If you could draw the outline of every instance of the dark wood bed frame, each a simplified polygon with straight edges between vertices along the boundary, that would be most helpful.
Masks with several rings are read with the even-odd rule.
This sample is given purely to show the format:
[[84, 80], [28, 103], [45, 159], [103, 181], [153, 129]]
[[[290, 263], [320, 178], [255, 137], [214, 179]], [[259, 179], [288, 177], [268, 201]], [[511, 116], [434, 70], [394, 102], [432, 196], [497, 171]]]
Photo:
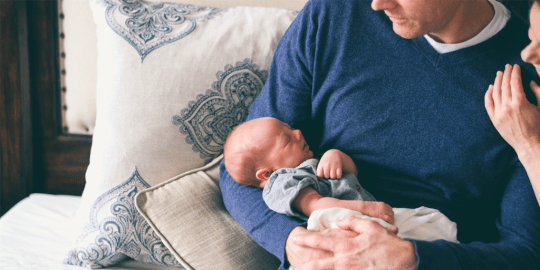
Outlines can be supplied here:
[[[59, 82], [65, 71], [60, 69], [58, 64], [63, 54], [58, 52], [58, 45], [63, 35], [58, 28], [58, 19], [64, 16], [57, 12], [57, 1], [48, 0], [34, 1], [20, 1], [1, 0], [0, 5], [0, 178], [0, 216], [15, 204], [32, 193], [67, 194], [78, 195], [82, 194], [85, 182], [84, 175], [89, 162], [90, 149], [92, 140], [91, 136], [67, 134], [63, 132], [61, 117], [60, 92], [70, 90], [62, 89]], [[524, 18], [527, 18], [528, 1], [504, 0], [510, 5]]]
[[91, 144], [91, 136], [64, 134], [61, 123], [60, 92], [67, 89], [60, 89], [59, 81], [66, 71], [59, 70], [59, 60], [58, 43], [63, 34], [58, 29], [58, 15], [61, 19], [63, 14], [57, 14], [57, 1], [1, 1], [0, 2], [0, 150], [0, 216], [16, 203], [32, 193], [69, 194], [78, 195], [82, 194], [85, 182], [84, 175], [88, 164]]

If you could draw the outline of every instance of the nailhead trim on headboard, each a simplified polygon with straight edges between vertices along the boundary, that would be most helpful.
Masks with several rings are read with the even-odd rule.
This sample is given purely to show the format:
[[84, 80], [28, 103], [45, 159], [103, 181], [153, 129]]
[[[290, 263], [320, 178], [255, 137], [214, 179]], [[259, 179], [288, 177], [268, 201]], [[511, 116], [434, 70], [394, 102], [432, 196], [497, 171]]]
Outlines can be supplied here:
[[58, 61], [60, 73], [60, 98], [62, 126], [62, 131], [65, 133], [69, 133], [69, 129], [67, 124], [65, 115], [68, 108], [65, 101], [65, 94], [67, 90], [65, 80], [66, 73], [65, 64], [65, 59], [66, 55], [64, 49], [64, 40], [65, 36], [63, 28], [64, 18], [65, 17], [63, 12], [62, 5], [63, 0], [59, 0], [57, 5], [58, 11], [58, 30], [59, 35], [58, 36], [59, 40], [58, 45]]

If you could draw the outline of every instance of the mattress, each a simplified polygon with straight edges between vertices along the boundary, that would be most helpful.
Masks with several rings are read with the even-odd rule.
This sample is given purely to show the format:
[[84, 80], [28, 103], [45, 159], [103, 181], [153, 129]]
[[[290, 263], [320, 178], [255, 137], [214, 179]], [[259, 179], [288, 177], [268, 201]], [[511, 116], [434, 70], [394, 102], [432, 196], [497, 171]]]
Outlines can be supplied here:
[[[62, 263], [65, 255], [71, 247], [72, 240], [76, 234], [70, 225], [70, 218], [76, 211], [80, 203], [80, 196], [33, 194], [21, 201], [0, 218], [0, 269], [4, 270], [13, 269], [19, 270], [28, 269], [40, 269], [61, 270], [65, 269], [76, 270], [87, 269], [80, 267], [67, 265]], [[126, 260], [119, 265], [108, 269], [147, 269], [154, 270], [179, 269], [175, 268], [153, 265], [130, 260]]]

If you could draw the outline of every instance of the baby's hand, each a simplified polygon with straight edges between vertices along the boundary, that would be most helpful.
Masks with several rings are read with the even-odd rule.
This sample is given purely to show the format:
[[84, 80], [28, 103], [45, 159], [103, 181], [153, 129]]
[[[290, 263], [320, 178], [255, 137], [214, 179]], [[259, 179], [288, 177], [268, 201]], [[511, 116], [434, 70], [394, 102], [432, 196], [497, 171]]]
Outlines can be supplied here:
[[359, 212], [365, 215], [373, 217], [382, 219], [390, 224], [394, 224], [394, 213], [392, 207], [387, 204], [383, 202], [373, 201], [362, 201], [364, 205], [363, 206], [363, 210]]
[[343, 163], [342, 156], [342, 152], [336, 149], [332, 149], [325, 152], [321, 158], [317, 167], [317, 176], [323, 178], [337, 179], [342, 177]]

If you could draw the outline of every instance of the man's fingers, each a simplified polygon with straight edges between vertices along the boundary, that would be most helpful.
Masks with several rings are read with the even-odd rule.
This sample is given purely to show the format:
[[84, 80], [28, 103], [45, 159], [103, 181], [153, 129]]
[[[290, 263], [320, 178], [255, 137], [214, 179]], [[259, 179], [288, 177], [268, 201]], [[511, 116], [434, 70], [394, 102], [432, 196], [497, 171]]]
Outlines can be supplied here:
[[332, 251], [335, 242], [337, 238], [331, 236], [327, 236], [318, 234], [304, 234], [306, 233], [297, 235], [292, 239], [293, 243], [294, 243], [300, 246], [307, 247], [314, 249], [322, 250], [327, 251]]
[[516, 64], [513, 69], [512, 71], [510, 85], [511, 83], [511, 91], [512, 99], [519, 99], [526, 98], [523, 88], [521, 74], [520, 66]]
[[501, 91], [501, 103], [505, 100], [509, 101], [512, 99], [511, 84], [511, 77], [513, 72], [512, 71], [513, 69], [511, 65], [507, 64], [505, 67], [505, 69], [502, 80]]
[[359, 234], [362, 234], [366, 232], [371, 231], [382, 229], [384, 229], [384, 227], [377, 222], [373, 220], [362, 219], [357, 217], [351, 216], [348, 217], [342, 220], [338, 220], [337, 219], [336, 224], [340, 229], [353, 231]]
[[332, 258], [324, 258], [326, 259], [314, 260], [310, 261], [306, 263], [294, 268], [296, 270], [322, 270], [335, 269], [334, 264], [334, 259]]

